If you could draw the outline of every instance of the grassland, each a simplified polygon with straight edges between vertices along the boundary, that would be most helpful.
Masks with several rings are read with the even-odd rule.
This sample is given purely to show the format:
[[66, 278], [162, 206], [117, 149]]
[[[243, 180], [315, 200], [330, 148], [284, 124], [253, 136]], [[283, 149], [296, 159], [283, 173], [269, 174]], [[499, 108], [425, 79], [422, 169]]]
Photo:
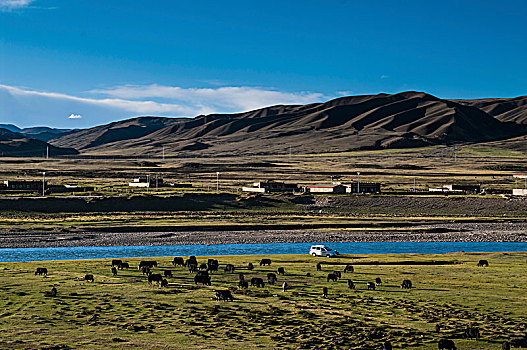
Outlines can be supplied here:
[[[497, 349], [501, 341], [525, 336], [527, 332], [527, 304], [524, 292], [527, 288], [526, 253], [456, 253], [441, 255], [350, 255], [335, 259], [314, 258], [304, 255], [272, 256], [272, 267], [258, 267], [259, 256], [220, 256], [220, 272], [212, 274], [212, 286], [195, 285], [186, 269], [172, 267], [169, 258], [158, 258], [159, 266], [154, 272], [170, 269], [174, 275], [167, 289], [148, 284], [145, 278], [136, 268], [139, 259], [124, 259], [133, 267], [112, 277], [109, 260], [100, 260], [0, 263], [0, 348], [23, 349], [81, 349], [143, 348], [148, 349], [228, 349], [275, 348], [380, 349], [383, 341], [390, 340], [396, 348], [413, 349], [437, 349], [438, 338], [453, 338], [459, 349]], [[237, 289], [238, 274], [224, 273], [222, 267], [228, 263], [236, 264], [237, 272], [244, 272], [247, 278], [266, 275], [281, 266], [285, 268], [286, 276], [280, 276], [277, 285], [262, 288], [250, 287], [247, 291]], [[342, 265], [323, 265], [323, 271], [315, 271], [316, 262], [354, 264], [355, 272], [343, 274], [343, 279], [337, 282], [326, 282], [326, 275], [333, 270], [344, 270]], [[481, 329], [480, 341], [461, 339], [463, 331], [470, 322]], [[231, 289], [235, 298], [233, 302], [215, 301], [213, 289]], [[404, 261], [422, 262], [431, 260], [454, 263], [442, 265], [407, 265]], [[374, 291], [366, 290], [366, 282], [372, 281], [379, 276], [384, 283]], [[403, 279], [411, 279], [415, 288], [403, 291], [399, 286]], [[34, 276], [35, 267], [46, 267], [49, 271], [48, 277]], [[81, 280], [87, 272], [95, 275], [95, 283], [88, 283]], [[487, 259], [491, 265], [487, 268], [475, 266], [479, 259]], [[56, 297], [43, 297], [55, 285], [59, 293]], [[354, 290], [348, 289], [346, 281], [349, 277], [358, 287]], [[328, 298], [321, 297], [323, 286], [330, 288]], [[291, 286], [285, 293], [281, 289], [283, 280]], [[252, 261], [257, 267], [251, 272], [245, 268]], [[435, 324], [441, 325], [440, 335], [435, 333]], [[399, 265], [382, 265], [383, 262], [399, 262]], [[198, 262], [205, 262], [207, 257], [198, 257]], [[376, 260], [381, 265], [367, 265]]]

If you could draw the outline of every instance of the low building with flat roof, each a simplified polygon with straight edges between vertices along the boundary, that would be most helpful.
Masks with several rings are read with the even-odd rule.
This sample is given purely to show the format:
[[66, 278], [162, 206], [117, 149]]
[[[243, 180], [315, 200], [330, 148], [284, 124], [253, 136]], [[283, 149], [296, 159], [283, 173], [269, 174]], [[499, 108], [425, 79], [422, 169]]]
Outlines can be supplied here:
[[145, 188], [156, 187], [160, 187], [164, 186], [164, 182], [163, 179], [159, 178], [151, 177], [152, 176], [148, 177], [141, 177], [133, 179], [133, 181], [128, 184], [131, 187], [138, 187]]
[[441, 187], [435, 188], [429, 188], [429, 192], [450, 192], [455, 193], [476, 194], [481, 193], [481, 189], [480, 185], [466, 185], [452, 184], [448, 184], [450, 185], [445, 185]]
[[251, 186], [246, 186], [242, 187], [242, 191], [249, 192], [265, 193], [276, 192], [294, 192], [298, 190], [298, 184], [291, 184], [283, 182], [276, 181], [270, 180], [264, 181], [256, 182]]
[[346, 187], [346, 192], [349, 193], [371, 193], [369, 194], [381, 193], [381, 184], [379, 183], [359, 182], [361, 183], [353, 182], [355, 183], [348, 184], [344, 184]]
[[346, 193], [346, 186], [345, 186], [341, 184], [316, 184], [314, 185], [308, 185], [304, 187], [305, 192], [316, 193], [327, 193], [342, 194]]
[[18, 191], [31, 192], [35, 191], [42, 192], [43, 185], [47, 187], [47, 183], [40, 180], [4, 180], [5, 189], [8, 190]]

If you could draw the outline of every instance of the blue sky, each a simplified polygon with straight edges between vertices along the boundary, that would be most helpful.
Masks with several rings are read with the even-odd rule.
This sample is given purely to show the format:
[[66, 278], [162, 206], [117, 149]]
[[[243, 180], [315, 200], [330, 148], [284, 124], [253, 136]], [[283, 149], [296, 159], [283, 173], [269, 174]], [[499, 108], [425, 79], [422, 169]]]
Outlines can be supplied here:
[[527, 94], [527, 1], [375, 1], [332, 0], [274, 1], [142, 1], [18, 0], [0, 0], [0, 123], [13, 123], [21, 126], [86, 127], [139, 115], [189, 116], [217, 112], [237, 112], [280, 103], [304, 103], [322, 101], [343, 95], [393, 93], [408, 90], [423, 91], [446, 98], [512, 97]]

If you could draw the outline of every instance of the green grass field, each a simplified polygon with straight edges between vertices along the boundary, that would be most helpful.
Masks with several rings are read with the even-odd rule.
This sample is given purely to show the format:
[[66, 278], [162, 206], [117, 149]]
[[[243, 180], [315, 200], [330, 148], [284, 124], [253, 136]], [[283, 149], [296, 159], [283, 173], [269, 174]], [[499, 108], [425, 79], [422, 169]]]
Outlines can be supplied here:
[[[174, 273], [167, 288], [147, 284], [146, 278], [136, 269], [139, 259], [124, 259], [133, 267], [113, 277], [110, 270], [110, 260], [95, 260], [0, 263], [0, 349], [64, 349], [68, 348], [91, 349], [143, 348], [148, 349], [245, 349], [249, 348], [364, 349], [381, 349], [383, 341], [390, 340], [395, 348], [414, 349], [436, 349], [439, 338], [453, 338], [459, 349], [498, 349], [502, 341], [525, 336], [527, 332], [527, 262], [527, 253], [455, 253], [440, 255], [407, 254], [399, 255], [347, 255], [336, 259], [314, 258], [307, 255], [284, 255], [270, 256], [273, 262], [270, 267], [258, 267], [261, 256], [220, 256], [220, 272], [212, 274], [212, 286], [196, 285], [186, 269], [172, 266], [169, 258], [157, 258], [159, 266], [154, 273], [169, 269]], [[278, 277], [278, 283], [261, 288], [237, 289], [238, 274], [223, 272], [223, 266], [230, 262], [248, 277], [262, 277], [282, 266], [287, 275]], [[316, 262], [353, 264], [356, 272], [344, 274], [339, 282], [326, 282], [326, 275], [334, 270], [343, 271], [344, 265], [323, 265], [323, 271], [315, 271]], [[479, 341], [461, 339], [463, 331], [470, 322], [476, 324], [482, 333]], [[214, 301], [214, 289], [230, 289], [235, 297], [234, 302]], [[457, 263], [445, 265], [405, 265], [405, 261], [421, 262], [433, 260]], [[366, 290], [366, 282], [373, 281], [379, 276], [384, 283], [374, 291]], [[415, 288], [405, 291], [399, 287], [403, 279], [411, 279]], [[46, 267], [49, 271], [48, 277], [34, 276], [35, 267]], [[43, 292], [57, 286], [58, 297], [45, 297]], [[87, 272], [96, 276], [93, 284], [81, 280]], [[394, 265], [360, 265], [371, 261], [399, 263]], [[476, 267], [479, 259], [488, 259], [490, 267]], [[347, 279], [353, 280], [357, 286], [354, 291], [347, 288]], [[283, 280], [291, 286], [285, 293], [281, 289]], [[329, 288], [328, 298], [321, 296], [324, 285]], [[245, 268], [249, 262], [255, 263], [255, 270], [249, 271]], [[435, 333], [435, 324], [442, 326], [440, 334]], [[206, 262], [206, 257], [198, 257], [198, 262]]]

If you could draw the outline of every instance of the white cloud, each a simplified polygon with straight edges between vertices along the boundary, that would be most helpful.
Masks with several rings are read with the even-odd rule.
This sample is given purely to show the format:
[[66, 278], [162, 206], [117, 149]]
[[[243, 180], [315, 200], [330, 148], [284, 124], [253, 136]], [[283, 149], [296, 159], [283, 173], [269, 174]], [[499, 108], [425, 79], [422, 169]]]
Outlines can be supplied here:
[[250, 110], [277, 104], [302, 104], [321, 101], [327, 97], [322, 94], [311, 92], [301, 92], [291, 93], [256, 87], [248, 87], [244, 86], [238, 87], [198, 88], [185, 88], [153, 84], [144, 86], [136, 85], [129, 85], [119, 86], [107, 89], [92, 90], [91, 93], [96, 93], [119, 98], [130, 99], [160, 98], [170, 100], [199, 109], [203, 108], [212, 112], [235, 112]]
[[110, 89], [88, 91], [92, 94], [102, 94], [101, 98], [81, 97], [60, 93], [38, 91], [0, 84], [0, 88], [7, 90], [12, 96], [40, 97], [73, 102], [124, 111], [130, 114], [139, 115], [156, 115], [195, 116], [201, 114], [241, 112], [278, 104], [301, 104], [319, 102], [327, 97], [321, 93], [305, 92], [292, 93], [253, 87], [188, 88], [154, 85], [141, 86], [135, 85], [118, 86]]
[[387, 75], [382, 75], [381, 74], [380, 79], [386, 79], [390, 77]]
[[66, 100], [103, 107], [123, 110], [135, 114], [172, 114], [185, 116], [194, 115], [196, 109], [183, 106], [176, 104], [159, 103], [152, 101], [136, 101], [120, 99], [111, 99], [105, 98], [101, 99], [87, 98], [74, 96], [61, 93], [45, 92], [23, 89], [16, 87], [0, 84], [0, 88], [7, 90], [11, 95], [26, 96], [45, 97], [55, 99]]
[[0, 10], [4, 11], [8, 11], [29, 6], [30, 3], [34, 2], [34, 0], [0, 0]]
[[72, 119], [81, 119], [82, 117], [82, 115], [78, 114], [73, 114], [73, 113], [67, 118]]

